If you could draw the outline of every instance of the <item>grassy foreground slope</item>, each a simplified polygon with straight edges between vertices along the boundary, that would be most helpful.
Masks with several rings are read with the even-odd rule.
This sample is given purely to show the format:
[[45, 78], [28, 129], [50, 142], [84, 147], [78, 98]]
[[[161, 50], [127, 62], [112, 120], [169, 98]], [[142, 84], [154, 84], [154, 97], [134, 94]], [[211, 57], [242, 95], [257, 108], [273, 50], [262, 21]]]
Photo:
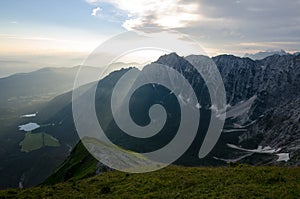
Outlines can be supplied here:
[[70, 155], [58, 169], [50, 176], [44, 181], [43, 185], [48, 185], [55, 184], [60, 182], [64, 182], [68, 180], [77, 180], [93, 176], [96, 174], [97, 166], [97, 162], [98, 162], [87, 150], [82, 143], [83, 142], [79, 142], [72, 151]]
[[152, 173], [136, 174], [128, 174], [116, 171], [104, 173], [97, 176], [80, 180], [72, 180], [54, 185], [48, 185], [26, 189], [13, 189], [0, 191], [0, 198], [7, 198], [5, 197], [18, 198], [300, 198], [300, 168], [266, 167], [258, 167], [246, 166], [210, 168], [197, 167], [191, 168], [175, 166], [169, 166], [169, 167]]

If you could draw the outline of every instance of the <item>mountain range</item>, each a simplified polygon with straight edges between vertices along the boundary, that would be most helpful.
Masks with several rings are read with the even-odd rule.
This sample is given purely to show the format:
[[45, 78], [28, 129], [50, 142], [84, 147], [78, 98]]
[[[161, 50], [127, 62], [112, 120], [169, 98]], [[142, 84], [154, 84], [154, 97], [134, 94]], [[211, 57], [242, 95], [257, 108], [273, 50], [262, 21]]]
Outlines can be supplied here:
[[[205, 63], [210, 58], [199, 55], [194, 55], [186, 57], [180, 57], [176, 53], [166, 54], [153, 63], [168, 65], [183, 75], [193, 87], [199, 101], [201, 118], [198, 133], [191, 146], [175, 164], [189, 166], [208, 166], [225, 165], [229, 163], [245, 163], [255, 165], [300, 165], [300, 89], [300, 55], [294, 54], [271, 55], [263, 59], [256, 60], [228, 55], [222, 55], [212, 58], [218, 69], [223, 80], [226, 93], [227, 107], [227, 115], [223, 131], [217, 144], [208, 156], [203, 159], [198, 158], [199, 147], [204, 139], [212, 110], [212, 106], [207, 88], [201, 76], [197, 75], [191, 62]], [[77, 135], [72, 113], [72, 91], [64, 92], [71, 89], [76, 69], [75, 67], [72, 74], [69, 69], [60, 73], [64, 74], [60, 76], [52, 69], [43, 69], [35, 72], [2, 78], [0, 86], [2, 104], [7, 104], [2, 108], [7, 111], [2, 114], [1, 123], [8, 121], [8, 125], [2, 125], [3, 132], [15, 132], [10, 134], [6, 133], [1, 133], [2, 140], [0, 150], [1, 163], [0, 168], [0, 187], [32, 186], [41, 183], [47, 178], [46, 183], [61, 182], [75, 177], [82, 178], [100, 173], [108, 169], [92, 157], [82, 146]], [[137, 105], [132, 110], [133, 119], [138, 123], [144, 125], [148, 123], [147, 107], [157, 103], [163, 105], [169, 114], [166, 124], [161, 132], [152, 138], [144, 141], [133, 139], [123, 134], [114, 122], [110, 108], [110, 99], [115, 83], [130, 69], [126, 68], [111, 73], [97, 83], [91, 82], [81, 87], [83, 95], [88, 94], [93, 87], [97, 87], [96, 98], [96, 108], [99, 122], [105, 126], [108, 132], [107, 136], [120, 146], [129, 150], [150, 151], [163, 146], [173, 138], [177, 128], [180, 117], [180, 112], [175, 98], [169, 95], [169, 91], [161, 87], [146, 86], [132, 97], [132, 103]], [[44, 146], [26, 153], [20, 151], [20, 142], [24, 141], [25, 134], [18, 131], [16, 126], [29, 122], [36, 122], [41, 127], [31, 130], [31, 134], [46, 134], [59, 141], [59, 146]], [[12, 115], [21, 113], [7, 109], [6, 107], [16, 105], [29, 112], [38, 112], [34, 118], [20, 118], [19, 115], [11, 119]], [[44, 101], [35, 105], [28, 103], [37, 96], [46, 97]], [[14, 99], [19, 96], [31, 96], [25, 103], [18, 98], [17, 102], [7, 99]]]
[[253, 54], [251, 54], [247, 53], [243, 56], [246, 57], [250, 58], [254, 60], [258, 60], [263, 59], [269, 56], [276, 55], [286, 55], [290, 54], [285, 51], [281, 49], [282, 50], [273, 50], [261, 51], [257, 53]]

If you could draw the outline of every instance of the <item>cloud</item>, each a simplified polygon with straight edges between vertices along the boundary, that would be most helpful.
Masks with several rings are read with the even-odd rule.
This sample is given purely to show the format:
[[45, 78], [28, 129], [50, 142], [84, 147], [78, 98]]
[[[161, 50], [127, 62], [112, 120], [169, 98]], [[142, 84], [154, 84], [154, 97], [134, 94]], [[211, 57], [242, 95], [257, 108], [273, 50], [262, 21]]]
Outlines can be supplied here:
[[99, 7], [96, 8], [95, 7], [92, 11], [91, 15], [94, 16], [98, 16], [102, 9]]
[[[170, 28], [175, 29], [193, 36], [197, 40], [209, 44], [209, 48], [214, 49], [219, 48], [234, 52], [238, 51], [255, 50], [264, 50], [263, 47], [271, 45], [275, 48], [283, 48], [287, 50], [299, 50], [297, 46], [300, 41], [300, 0], [294, 0], [277, 1], [271, 0], [229, 0], [225, 1], [213, 0], [164, 0], [162, 1], [154, 0], [85, 0], [89, 3], [96, 5], [107, 3], [113, 5], [116, 9], [126, 12], [128, 17], [123, 20], [123, 27], [129, 30], [138, 30], [147, 27]], [[246, 45], [245, 44], [254, 43], [258, 45]]]
[[205, 18], [214, 20], [193, 23], [188, 26], [179, 30], [195, 37], [206, 44], [211, 48], [218, 48], [222, 49], [222, 52], [232, 53], [236, 54], [237, 50], [243, 54], [248, 51], [261, 51], [269, 48], [280, 49], [284, 49], [290, 51], [299, 51], [300, 36], [300, 0], [294, 0], [277, 1], [271, 0], [238, 0], [227, 1], [209, 0], [199, 0], [198, 12], [202, 14]]
[[185, 27], [189, 25], [189, 23], [198, 21], [204, 18], [202, 17], [198, 11], [198, 2], [185, 2], [181, 0], [166, 0], [162, 1], [152, 0], [130, 0], [132, 1], [124, 0], [87, 0], [87, 2], [92, 4], [103, 3], [108, 3], [112, 4], [117, 8], [128, 13], [128, 19], [124, 20], [123, 27], [129, 30], [137, 29], [145, 27], [175, 28]]

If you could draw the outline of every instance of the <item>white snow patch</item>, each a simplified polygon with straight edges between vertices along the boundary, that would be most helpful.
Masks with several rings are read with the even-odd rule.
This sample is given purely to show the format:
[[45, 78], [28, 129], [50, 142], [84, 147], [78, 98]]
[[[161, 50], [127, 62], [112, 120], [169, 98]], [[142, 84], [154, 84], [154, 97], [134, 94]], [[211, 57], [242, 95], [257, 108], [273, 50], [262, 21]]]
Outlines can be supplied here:
[[289, 153], [280, 153], [276, 154], [278, 157], [277, 162], [284, 161], [286, 162], [290, 160]]
[[254, 120], [249, 123], [245, 125], [242, 125], [237, 123], [233, 123], [233, 127], [236, 129], [245, 129], [254, 124], [258, 121], [256, 120]]
[[38, 112], [29, 114], [21, 115], [21, 118], [27, 118], [36, 117], [37, 113]]
[[27, 131], [32, 131], [40, 127], [41, 126], [36, 123], [30, 123], [32, 122], [29, 123], [24, 125], [21, 125], [19, 126], [19, 130], [29, 132]]
[[282, 148], [277, 149], [273, 149], [269, 146], [264, 147], [260, 146], [259, 145], [257, 149], [245, 149], [241, 147], [231, 144], [227, 144], [228, 147], [239, 150], [250, 152], [257, 153], [268, 154], [272, 154], [280, 151], [281, 149]]
[[215, 112], [215, 115], [216, 117], [221, 119], [224, 120], [225, 120], [225, 117], [226, 113], [225, 114], [226, 107], [224, 111], [224, 109], [220, 109], [216, 106], [218, 105], [212, 104], [210, 108], [209, 108], [214, 114]]
[[255, 100], [256, 100], [257, 96], [255, 95], [249, 99], [248, 100], [244, 102], [242, 101], [229, 109], [226, 113], [226, 118], [237, 118], [235, 117], [241, 116], [245, 114], [247, 114]]
[[50, 136], [51, 139], [55, 141], [59, 142], [58, 139], [52, 136]]
[[196, 107], [197, 109], [201, 109], [202, 108], [200, 104], [198, 103], [197, 102]]
[[191, 98], [188, 98], [187, 101], [187, 103], [190, 103], [191, 102]]
[[260, 146], [256, 149], [245, 149], [235, 145], [231, 144], [227, 144], [227, 146], [231, 148], [248, 152], [264, 154], [274, 154], [278, 156], [277, 162], [281, 161], [285, 161], [286, 162], [290, 160], [289, 153], [278, 153], [281, 149], [282, 148], [274, 149], [269, 146], [264, 147]]
[[245, 127], [241, 125], [236, 123], [233, 123], [233, 127], [236, 128], [243, 128]]
[[223, 132], [226, 133], [239, 132], [245, 132], [248, 130], [246, 129], [223, 129]]
[[210, 108], [210, 110], [217, 112], [218, 112], [218, 109], [216, 105], [212, 104]]
[[71, 145], [67, 144], [65, 145], [70, 149], [67, 151], [71, 152], [72, 150], [72, 149]]
[[182, 105], [186, 105], [186, 103], [183, 96], [182, 97], [181, 92], [178, 96], [179, 100], [184, 104]]
[[223, 161], [227, 163], [234, 163], [239, 161], [243, 159], [252, 155], [254, 153], [248, 153], [235, 159], [226, 159], [215, 157], [213, 157], [214, 159]]

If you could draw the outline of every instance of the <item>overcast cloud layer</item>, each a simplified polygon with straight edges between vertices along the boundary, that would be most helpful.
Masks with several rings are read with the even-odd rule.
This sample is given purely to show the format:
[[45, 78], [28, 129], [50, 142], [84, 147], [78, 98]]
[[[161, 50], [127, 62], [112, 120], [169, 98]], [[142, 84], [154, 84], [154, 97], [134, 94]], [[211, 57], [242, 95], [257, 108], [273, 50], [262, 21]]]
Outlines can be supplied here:
[[299, 50], [300, 41], [299, 37], [300, 33], [300, 0], [226, 0], [222, 1], [216, 0], [166, 0], [162, 1], [152, 0], [87, 0], [87, 2], [101, 7], [101, 3], [110, 3], [117, 9], [128, 14], [122, 26], [128, 30], [136, 30], [147, 27], [169, 28], [176, 29], [189, 34], [194, 37], [199, 41], [203, 41], [203, 45], [208, 44], [211, 50], [219, 51], [219, 53], [225, 52], [231, 49], [231, 52], [243, 50], [249, 52], [259, 50], [274, 49], [278, 49], [282, 48], [286, 50], [293, 51]]

